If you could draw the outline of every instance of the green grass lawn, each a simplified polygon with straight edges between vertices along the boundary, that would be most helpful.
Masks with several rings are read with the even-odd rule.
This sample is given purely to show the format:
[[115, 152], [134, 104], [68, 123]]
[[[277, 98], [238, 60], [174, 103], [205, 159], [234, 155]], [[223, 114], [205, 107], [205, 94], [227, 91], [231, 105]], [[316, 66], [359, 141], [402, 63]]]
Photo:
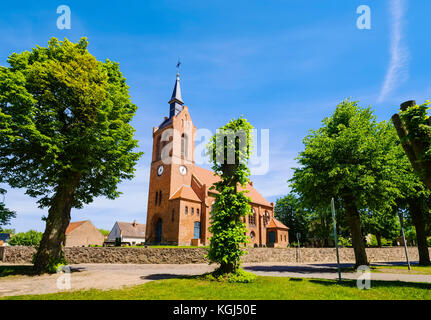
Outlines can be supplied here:
[[[381, 265], [377, 264], [372, 266], [371, 264], [370, 271], [376, 273], [384, 273], [407, 274], [416, 274], [431, 275], [431, 266], [420, 266], [415, 264], [411, 265], [411, 269], [409, 271], [407, 265]], [[342, 268], [342, 272], [349, 272], [353, 273], [357, 272], [356, 267], [346, 267]], [[333, 272], [337, 271], [335, 268]]]
[[387, 300], [424, 299], [431, 300], [431, 284], [373, 281], [370, 290], [358, 290], [355, 281], [343, 281], [340, 285], [336, 281], [272, 277], [263, 277], [259, 276], [256, 282], [247, 284], [238, 284], [214, 282], [195, 277], [154, 281], [141, 285], [122, 289], [105, 291], [97, 290], [80, 291], [42, 295], [29, 295], [13, 297], [6, 297], [1, 299], [63, 300], [175, 300], [289, 300], [302, 300], [306, 299], [315, 300]]
[[413, 274], [424, 274], [431, 275], [431, 266], [427, 266], [411, 265], [411, 270], [408, 270], [407, 264], [406, 266], [394, 265], [395, 266], [380, 265], [373, 265], [371, 269], [372, 272], [379, 272], [392, 273]]

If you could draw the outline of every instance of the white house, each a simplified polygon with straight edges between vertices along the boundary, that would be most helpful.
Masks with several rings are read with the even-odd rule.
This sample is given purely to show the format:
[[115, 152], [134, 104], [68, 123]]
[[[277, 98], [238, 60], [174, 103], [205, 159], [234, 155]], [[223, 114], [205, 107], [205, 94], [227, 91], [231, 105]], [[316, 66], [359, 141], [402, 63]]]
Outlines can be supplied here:
[[119, 222], [117, 221], [114, 225], [109, 235], [108, 234], [107, 242], [111, 243], [115, 243], [118, 238], [122, 244], [127, 244], [132, 246], [144, 244], [145, 240], [145, 234], [146, 224], [139, 224], [134, 221], [133, 223], [123, 222]]

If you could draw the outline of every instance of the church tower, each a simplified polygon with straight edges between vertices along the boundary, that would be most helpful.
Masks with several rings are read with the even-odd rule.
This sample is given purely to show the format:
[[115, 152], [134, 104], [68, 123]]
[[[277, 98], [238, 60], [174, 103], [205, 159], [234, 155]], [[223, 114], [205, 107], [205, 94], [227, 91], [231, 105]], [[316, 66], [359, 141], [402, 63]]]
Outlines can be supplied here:
[[[149, 185], [146, 230], [146, 244], [186, 245], [208, 245], [211, 237], [209, 230], [213, 205], [216, 197], [216, 191], [210, 188], [220, 179], [212, 171], [195, 165], [194, 157], [196, 128], [193, 124], [188, 108], [184, 104], [181, 92], [179, 71], [178, 72], [169, 105], [169, 112], [160, 125], [153, 128], [153, 143]], [[288, 246], [288, 228], [274, 218], [274, 204], [267, 201], [251, 184], [245, 186], [251, 199], [252, 214], [246, 220], [251, 246]]]
[[[180, 212], [185, 210], [180, 199], [173, 196], [185, 187], [190, 187], [194, 163], [194, 139], [196, 132], [196, 128], [193, 124], [189, 112], [182, 99], [179, 73], [178, 71], [171, 99], [169, 101], [169, 114], [158, 127], [153, 127], [153, 144], [148, 199], [146, 238], [146, 243], [169, 244], [182, 244], [180, 226], [182, 222]], [[196, 202], [201, 200], [195, 198]]]

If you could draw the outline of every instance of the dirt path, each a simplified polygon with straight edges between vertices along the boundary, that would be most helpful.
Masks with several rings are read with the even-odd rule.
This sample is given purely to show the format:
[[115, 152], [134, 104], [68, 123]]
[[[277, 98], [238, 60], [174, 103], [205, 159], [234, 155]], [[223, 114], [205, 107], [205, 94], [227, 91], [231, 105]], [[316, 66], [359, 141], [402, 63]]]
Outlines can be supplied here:
[[[184, 275], [197, 275], [212, 271], [216, 267], [203, 264], [177, 265], [141, 265], [94, 264], [72, 265], [73, 271], [70, 275], [70, 290], [84, 290], [93, 288], [105, 290], [110, 289], [118, 289], [123, 287], [142, 284], [149, 281], [172, 278]], [[6, 296], [54, 293], [64, 291], [57, 286], [58, 281], [60, 286], [68, 283], [60, 280], [66, 278], [60, 274], [53, 275], [33, 276], [16, 276], [0, 278], [0, 296]], [[261, 264], [244, 264], [243, 266], [246, 270], [259, 275], [270, 276], [330, 279], [337, 279], [336, 267], [326, 264], [316, 264], [310, 265], [306, 264], [298, 265], [263, 263]], [[431, 283], [431, 275], [406, 274], [372, 273], [370, 279], [375, 280], [417, 282], [426, 282]], [[358, 275], [354, 273], [343, 273], [343, 279], [357, 279]]]

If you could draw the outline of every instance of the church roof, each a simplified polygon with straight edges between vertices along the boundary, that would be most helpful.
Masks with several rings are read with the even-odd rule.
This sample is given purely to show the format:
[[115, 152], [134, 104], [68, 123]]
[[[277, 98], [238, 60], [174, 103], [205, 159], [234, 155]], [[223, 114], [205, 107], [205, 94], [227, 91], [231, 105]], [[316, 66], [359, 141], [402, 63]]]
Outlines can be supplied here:
[[176, 82], [174, 88], [173, 93], [171, 99], [169, 103], [171, 103], [175, 101], [181, 104], [185, 104], [184, 103], [182, 99], [181, 91], [179, 74], [177, 74]]
[[[204, 184], [210, 187], [216, 182], [217, 182], [221, 179], [215, 175], [213, 171], [209, 170], [199, 167], [195, 166], [193, 172], [196, 177]], [[271, 207], [271, 205], [253, 186], [249, 184], [244, 188], [238, 188], [242, 191], [243, 189], [250, 191], [246, 195], [251, 198], [253, 203], [259, 204], [264, 206]], [[216, 192], [215, 190], [212, 191]]]
[[278, 220], [274, 218], [273, 217], [269, 223], [268, 222], [267, 228], [271, 228], [282, 229], [288, 230], [290, 229]]
[[179, 190], [178, 190], [171, 196], [170, 200], [179, 199], [185, 199], [194, 201], [199, 202], [201, 202], [201, 200], [196, 194], [193, 189], [189, 186], [184, 185], [182, 186], [181, 186]]

